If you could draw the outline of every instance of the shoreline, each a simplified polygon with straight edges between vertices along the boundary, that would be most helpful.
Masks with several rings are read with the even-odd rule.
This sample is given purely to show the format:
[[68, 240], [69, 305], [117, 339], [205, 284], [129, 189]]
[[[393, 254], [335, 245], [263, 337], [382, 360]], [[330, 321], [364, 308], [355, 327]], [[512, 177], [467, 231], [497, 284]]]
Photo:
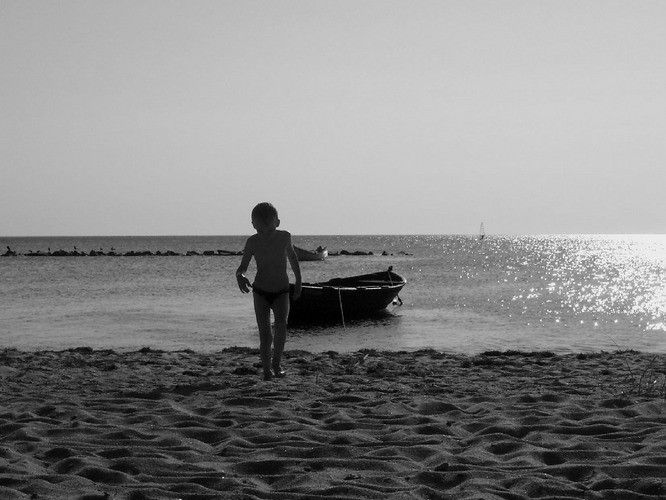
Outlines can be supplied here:
[[308, 352], [287, 349], [284, 362], [288, 377], [267, 382], [261, 381], [258, 348], [235, 347], [211, 353], [142, 349], [126, 353], [82, 347], [57, 351], [28, 352], [10, 348], [0, 350], [0, 497], [4, 499], [94, 499], [135, 500], [240, 498], [244, 499], [323, 498], [339, 499], [504, 498], [664, 498], [666, 487], [666, 355], [627, 351], [574, 354], [491, 352], [474, 355], [444, 353], [433, 350], [405, 351]]

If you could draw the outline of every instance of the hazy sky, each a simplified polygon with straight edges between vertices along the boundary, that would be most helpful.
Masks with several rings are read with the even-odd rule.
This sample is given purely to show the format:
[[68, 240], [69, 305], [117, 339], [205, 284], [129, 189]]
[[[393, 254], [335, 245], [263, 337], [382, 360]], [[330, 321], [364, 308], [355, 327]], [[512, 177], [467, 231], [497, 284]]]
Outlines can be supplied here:
[[476, 234], [482, 220], [488, 234], [597, 233], [666, 233], [666, 2], [637, 0], [477, 1], [304, 0], [292, 1], [0, 0], [0, 235], [140, 235], [251, 234], [250, 211], [258, 201], [273, 201], [285, 228], [296, 234]]

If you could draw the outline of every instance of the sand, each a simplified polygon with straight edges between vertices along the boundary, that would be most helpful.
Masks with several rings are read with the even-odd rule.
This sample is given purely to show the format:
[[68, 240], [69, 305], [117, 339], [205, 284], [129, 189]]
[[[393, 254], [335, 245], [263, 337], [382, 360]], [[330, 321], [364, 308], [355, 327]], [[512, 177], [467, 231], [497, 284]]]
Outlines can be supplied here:
[[211, 354], [149, 350], [127, 353], [82, 348], [59, 352], [0, 351], [0, 499], [343, 499], [645, 499], [666, 498], [666, 356], [631, 352], [554, 356], [547, 353], [513, 353], [467, 356], [424, 351], [410, 353], [365, 351], [349, 354], [288, 351], [285, 363], [288, 377], [267, 382], [261, 381], [257, 350], [237, 348]]

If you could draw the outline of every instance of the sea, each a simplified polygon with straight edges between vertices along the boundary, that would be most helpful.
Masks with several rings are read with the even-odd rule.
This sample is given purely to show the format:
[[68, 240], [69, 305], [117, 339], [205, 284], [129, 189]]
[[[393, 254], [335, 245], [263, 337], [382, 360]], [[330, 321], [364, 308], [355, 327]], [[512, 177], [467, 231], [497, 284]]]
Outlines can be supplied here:
[[[289, 327], [287, 349], [348, 352], [364, 349], [413, 351], [423, 349], [469, 354], [508, 350], [582, 353], [631, 349], [655, 353], [666, 353], [666, 235], [558, 235], [524, 236], [433, 235], [293, 236], [294, 243], [303, 248], [327, 247], [331, 255], [324, 261], [301, 263], [304, 283], [389, 269], [405, 277], [408, 282], [400, 294], [402, 305], [392, 304], [382, 316], [336, 324]], [[130, 351], [143, 348], [211, 352], [234, 346], [258, 347], [258, 340], [251, 295], [239, 292], [234, 275], [241, 258], [236, 255], [219, 255], [241, 251], [247, 236], [175, 236], [91, 237], [0, 237], [0, 254], [8, 247], [18, 255], [0, 257], [0, 347], [34, 351], [85, 347]], [[112, 251], [119, 256], [90, 256], [91, 251], [108, 253]], [[85, 256], [54, 256], [60, 250]], [[27, 256], [38, 252], [52, 256]]]

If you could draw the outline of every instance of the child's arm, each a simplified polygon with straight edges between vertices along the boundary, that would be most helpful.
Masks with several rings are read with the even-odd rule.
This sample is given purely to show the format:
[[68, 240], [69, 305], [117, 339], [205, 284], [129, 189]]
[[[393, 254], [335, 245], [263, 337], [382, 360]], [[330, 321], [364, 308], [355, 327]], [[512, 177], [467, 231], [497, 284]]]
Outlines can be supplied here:
[[295, 277], [295, 287], [293, 297], [294, 301], [299, 298], [301, 294], [302, 285], [302, 281], [300, 267], [297, 256], [293, 247], [290, 236], [288, 243], [287, 250], [287, 256], [293, 272]]
[[248, 250], [246, 245], [240, 265], [236, 272], [236, 276], [239, 288], [242, 293], [249, 293], [250, 291], [251, 284], [248, 278], [244, 274], [247, 270], [252, 257], [252, 253]]

